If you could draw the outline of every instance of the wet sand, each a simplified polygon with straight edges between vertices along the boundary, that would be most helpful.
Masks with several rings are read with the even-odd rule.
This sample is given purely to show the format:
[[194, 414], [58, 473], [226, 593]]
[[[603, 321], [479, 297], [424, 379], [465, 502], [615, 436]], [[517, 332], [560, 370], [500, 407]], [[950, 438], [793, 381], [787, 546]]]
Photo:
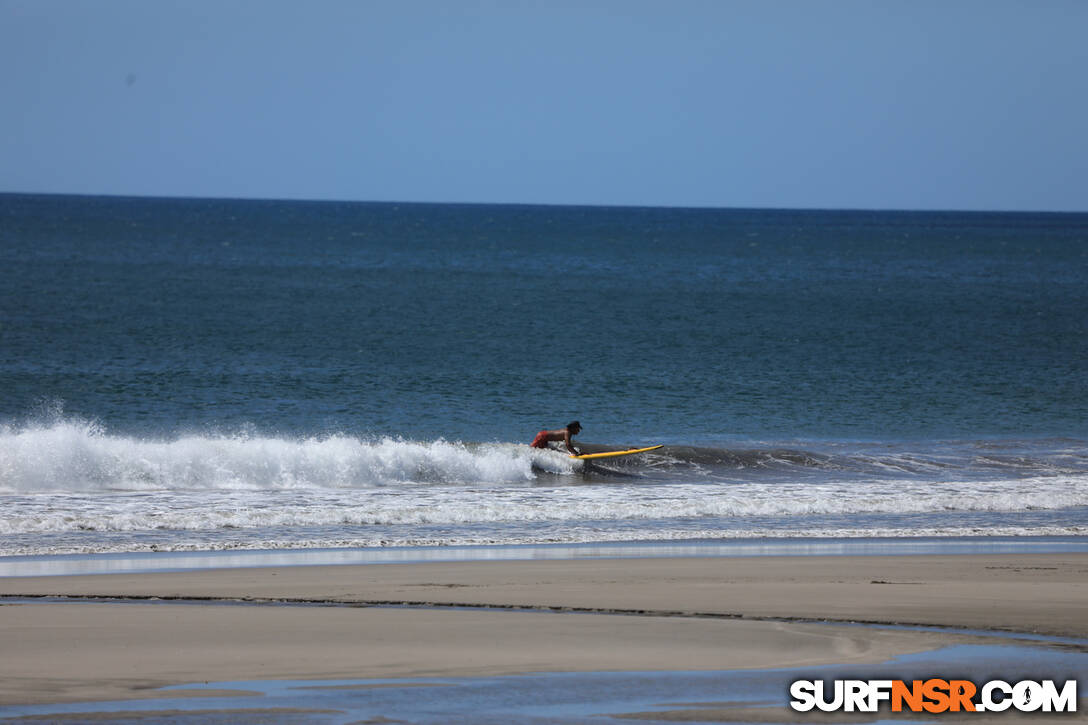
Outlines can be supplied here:
[[924, 625], [1088, 638], [1088, 554], [953, 555], [947, 556], [784, 557], [519, 561], [226, 569], [183, 572], [0, 579], [0, 596], [76, 596], [79, 601], [3, 600], [0, 613], [0, 705], [155, 697], [160, 686], [211, 681], [477, 676], [554, 671], [716, 670], [881, 662], [893, 656], [971, 640], [970, 636], [943, 632], [831, 626], [806, 620]]

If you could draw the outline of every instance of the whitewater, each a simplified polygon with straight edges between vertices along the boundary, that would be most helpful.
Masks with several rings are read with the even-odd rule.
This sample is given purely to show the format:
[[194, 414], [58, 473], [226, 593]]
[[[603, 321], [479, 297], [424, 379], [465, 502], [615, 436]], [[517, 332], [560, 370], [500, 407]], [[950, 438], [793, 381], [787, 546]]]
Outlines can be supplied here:
[[739, 539], [774, 537], [1071, 536], [1088, 534], [1088, 459], [1083, 442], [1073, 440], [904, 442], [896, 445], [841, 441], [757, 442], [727, 447], [669, 445], [655, 452], [600, 465], [586, 464], [558, 451], [540, 451], [515, 442], [420, 441], [335, 434], [316, 437], [268, 436], [251, 430], [150, 439], [111, 433], [97, 422], [70, 418], [0, 427], [0, 492], [5, 510], [0, 522], [0, 556], [118, 552], [570, 543]]

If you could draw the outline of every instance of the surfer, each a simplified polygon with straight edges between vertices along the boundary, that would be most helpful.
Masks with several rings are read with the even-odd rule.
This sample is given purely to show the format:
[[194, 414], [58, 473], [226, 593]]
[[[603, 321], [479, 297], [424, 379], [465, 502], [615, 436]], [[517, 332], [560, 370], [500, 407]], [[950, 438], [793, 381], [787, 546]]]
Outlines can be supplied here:
[[535, 448], [548, 449], [548, 442], [557, 442], [562, 441], [571, 455], [578, 455], [577, 449], [573, 446], [572, 437], [580, 432], [582, 428], [578, 421], [573, 421], [563, 428], [554, 430], [541, 430], [532, 441], [531, 446]]

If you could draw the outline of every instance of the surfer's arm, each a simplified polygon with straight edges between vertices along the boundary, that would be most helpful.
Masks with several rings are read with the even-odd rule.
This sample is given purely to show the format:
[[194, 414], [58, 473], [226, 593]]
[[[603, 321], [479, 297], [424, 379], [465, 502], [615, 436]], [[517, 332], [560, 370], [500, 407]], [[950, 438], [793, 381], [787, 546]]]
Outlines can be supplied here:
[[564, 431], [564, 444], [568, 451], [572, 455], [578, 455], [578, 451], [574, 448], [571, 437], [569, 431]]

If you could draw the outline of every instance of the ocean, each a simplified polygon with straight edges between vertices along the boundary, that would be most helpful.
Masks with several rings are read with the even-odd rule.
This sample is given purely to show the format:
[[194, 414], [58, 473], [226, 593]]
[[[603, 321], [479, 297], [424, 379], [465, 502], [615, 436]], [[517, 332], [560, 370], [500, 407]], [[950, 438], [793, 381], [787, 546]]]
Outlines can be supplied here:
[[[1088, 214], [748, 210], [66, 197], [0, 194], [0, 556], [134, 552], [895, 537], [1088, 536]], [[580, 420], [579, 446], [591, 450], [665, 444], [659, 451], [590, 465], [528, 445], [537, 431]]]

